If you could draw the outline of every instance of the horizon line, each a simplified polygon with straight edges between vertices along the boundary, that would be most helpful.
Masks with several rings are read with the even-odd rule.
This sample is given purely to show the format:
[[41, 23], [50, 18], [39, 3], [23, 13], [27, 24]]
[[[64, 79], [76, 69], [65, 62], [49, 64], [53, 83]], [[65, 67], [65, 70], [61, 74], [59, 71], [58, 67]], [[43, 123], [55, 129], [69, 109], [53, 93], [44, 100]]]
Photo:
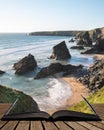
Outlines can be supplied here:
[[25, 33], [29, 34], [27, 33], [40, 32], [54, 32], [58, 31], [56, 32], [61, 31], [88, 31], [101, 28], [104, 28], [104, 27], [95, 27], [97, 28], [89, 29], [78, 29], [64, 30], [60, 29], [62, 30], [43, 30], [29, 31], [25, 32], [27, 31], [22, 31], [18, 32], [20, 31], [16, 31], [14, 32], [15, 31], [11, 32], [0, 32], [0, 34], [3, 33], [1, 34], [6, 33]]

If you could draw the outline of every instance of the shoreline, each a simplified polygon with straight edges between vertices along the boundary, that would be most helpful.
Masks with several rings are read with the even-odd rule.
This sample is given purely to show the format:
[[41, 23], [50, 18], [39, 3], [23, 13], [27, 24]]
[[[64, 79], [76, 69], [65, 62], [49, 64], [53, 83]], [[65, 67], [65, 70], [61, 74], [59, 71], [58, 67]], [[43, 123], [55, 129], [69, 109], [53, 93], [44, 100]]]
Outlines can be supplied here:
[[81, 96], [82, 94], [86, 99], [89, 95], [89, 89], [86, 87], [81, 83], [77, 80], [77, 78], [72, 75], [73, 76], [68, 76], [59, 78], [60, 80], [66, 82], [69, 86], [72, 92], [72, 96], [71, 94], [66, 101], [66, 103], [61, 106], [56, 108], [52, 110], [50, 110], [46, 111], [50, 114], [52, 114], [57, 111], [62, 110], [67, 110], [72, 106], [78, 103], [83, 100]]
[[[68, 98], [70, 99], [67, 100], [66, 108], [70, 108], [69, 107], [74, 105], [78, 103], [83, 100], [81, 96], [82, 95], [86, 98], [90, 95], [89, 90], [87, 87], [80, 82], [78, 80], [75, 76], [71, 75], [70, 76], [62, 77], [63, 80], [67, 82], [70, 86], [72, 91], [72, 96]], [[99, 60], [104, 59], [104, 54], [94, 54], [90, 56], [93, 56], [93, 58], [96, 58], [94, 59]]]
[[104, 59], [104, 54], [94, 54], [93, 57], [97, 60], [99, 60]]
[[[90, 95], [89, 90], [86, 86], [79, 82], [77, 78], [75, 76], [72, 75], [66, 76], [60, 78], [62, 80], [63, 80], [69, 84], [69, 87], [71, 87], [72, 93], [72, 94], [67, 100], [66, 104], [62, 104], [64, 105], [51, 111], [49, 111], [50, 114], [51, 112], [51, 114], [56, 111], [64, 109], [67, 109], [83, 100], [81, 96], [82, 95], [86, 98]], [[99, 60], [104, 59], [104, 54], [92, 54], [94, 55], [90, 55], [97, 60]], [[56, 77], [58, 78], [60, 77]]]
[[72, 76], [69, 76], [61, 78], [68, 83], [71, 87], [72, 92], [72, 96], [68, 98], [70, 99], [67, 100], [67, 106], [69, 107], [74, 105], [78, 103], [83, 100], [81, 96], [82, 94], [86, 99], [89, 95], [89, 89], [81, 83], [80, 83], [76, 77]]

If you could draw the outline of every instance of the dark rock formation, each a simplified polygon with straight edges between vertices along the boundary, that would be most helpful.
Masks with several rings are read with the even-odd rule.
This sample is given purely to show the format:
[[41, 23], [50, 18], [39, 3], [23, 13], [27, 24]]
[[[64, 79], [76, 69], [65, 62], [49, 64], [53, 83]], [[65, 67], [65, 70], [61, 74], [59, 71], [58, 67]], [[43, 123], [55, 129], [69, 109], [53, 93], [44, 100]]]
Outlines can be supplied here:
[[71, 64], [67, 65], [63, 65], [63, 73], [64, 71], [63, 76], [72, 75], [76, 75], [76, 73], [80, 71], [83, 67], [82, 65], [77, 65], [79, 66], [69, 65]]
[[44, 78], [48, 76], [51, 76], [55, 74], [60, 72], [64, 72], [66, 76], [67, 75], [74, 73], [77, 69], [82, 68], [82, 66], [78, 66], [68, 65], [63, 65], [59, 63], [53, 63], [51, 64], [50, 65], [46, 67], [41, 69], [39, 73], [36, 75], [35, 79]]
[[104, 86], [104, 59], [102, 60], [96, 61], [96, 62], [93, 66], [88, 69], [88, 73], [84, 75], [84, 76], [79, 79], [79, 81], [86, 85], [87, 85], [87, 86], [91, 91], [95, 91]]
[[56, 73], [58, 73], [62, 71], [62, 69], [63, 69], [61, 64], [59, 63], [54, 63], [52, 64], [51, 64], [47, 67], [41, 69], [39, 73], [36, 75], [35, 79], [44, 78], [48, 76], [50, 76]]
[[96, 44], [90, 49], [84, 52], [81, 53], [83, 54], [104, 54], [104, 38], [100, 37], [96, 40]]
[[78, 41], [77, 45], [79, 45], [87, 47], [92, 46], [92, 40], [91, 39], [88, 31], [84, 32], [82, 32], [78, 37]]
[[84, 50], [84, 47], [82, 46], [73, 46], [69, 49], [73, 49]]
[[49, 57], [52, 58], [56, 58], [56, 60], [62, 60], [66, 59], [71, 58], [71, 56], [67, 47], [65, 43], [65, 41], [62, 42], [57, 45], [53, 47], [53, 52], [51, 56]]
[[101, 29], [97, 28], [99, 29], [92, 30], [90, 33], [90, 36], [93, 42], [95, 42], [100, 35], [102, 35], [102, 33]]
[[4, 71], [0, 70], [0, 75], [6, 73]]
[[33, 57], [30, 53], [29, 55], [25, 57], [18, 62], [13, 65], [15, 66], [13, 66], [16, 71], [15, 74], [21, 75], [29, 71], [32, 71], [36, 68], [37, 64], [36, 60], [34, 59], [34, 55]]
[[99, 37], [96, 41], [95, 48], [100, 51], [104, 51], [104, 38], [103, 37]]
[[99, 52], [95, 49], [97, 48], [92, 47], [92, 48], [85, 51], [86, 52], [81, 52], [81, 54], [95, 54]]
[[73, 38], [68, 41], [70, 42], [74, 42], [75, 40]]

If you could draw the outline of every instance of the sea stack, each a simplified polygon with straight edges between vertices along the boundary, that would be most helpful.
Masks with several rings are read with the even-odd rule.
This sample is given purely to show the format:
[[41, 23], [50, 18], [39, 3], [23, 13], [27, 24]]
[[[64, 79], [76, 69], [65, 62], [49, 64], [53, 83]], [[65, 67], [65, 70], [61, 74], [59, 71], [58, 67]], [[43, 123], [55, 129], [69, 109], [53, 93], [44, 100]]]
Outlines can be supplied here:
[[33, 55], [29, 54], [29, 55], [25, 57], [18, 62], [13, 65], [15, 66], [13, 66], [16, 71], [15, 74], [20, 75], [21, 75], [30, 71], [32, 71], [37, 67], [37, 63]]
[[62, 41], [62, 42], [53, 47], [53, 52], [51, 56], [50, 55], [50, 59], [62, 60], [71, 58], [70, 52], [69, 51], [66, 45], [65, 41]]

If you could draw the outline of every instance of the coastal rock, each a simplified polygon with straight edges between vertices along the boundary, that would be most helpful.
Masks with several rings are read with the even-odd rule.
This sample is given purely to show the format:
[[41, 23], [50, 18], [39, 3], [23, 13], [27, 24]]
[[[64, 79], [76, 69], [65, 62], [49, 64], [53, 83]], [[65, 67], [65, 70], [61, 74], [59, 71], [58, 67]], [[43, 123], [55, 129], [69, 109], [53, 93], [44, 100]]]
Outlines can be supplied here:
[[77, 69], [82, 68], [82, 66], [81, 65], [77, 66], [69, 65], [71, 64], [67, 65], [63, 65], [59, 63], [54, 63], [50, 64], [50, 65], [46, 67], [41, 69], [39, 73], [36, 75], [35, 79], [43, 78], [49, 76], [51, 76], [55, 74], [60, 72], [64, 72], [64, 75], [69, 75], [74, 73], [74, 71], [75, 73]]
[[81, 53], [83, 54], [104, 54], [104, 38], [100, 37], [96, 40], [96, 41], [95, 45], [90, 49], [84, 52]]
[[101, 37], [97, 39], [96, 42], [95, 46], [97, 50], [102, 51], [104, 51], [104, 38]]
[[84, 75], [84, 76], [79, 79], [79, 81], [86, 85], [91, 91], [95, 91], [104, 86], [104, 59], [100, 60], [95, 62], [97, 63], [94, 63], [94, 65], [88, 69], [88, 73]]
[[74, 42], [75, 40], [73, 38], [68, 41], [70, 42]]
[[5, 73], [5, 71], [0, 70], [0, 75]]
[[29, 55], [25, 57], [18, 62], [13, 65], [15, 66], [13, 66], [16, 71], [15, 74], [21, 75], [27, 72], [32, 71], [37, 67], [37, 63], [36, 60], [35, 60], [33, 55], [29, 54]]
[[88, 47], [92, 46], [92, 42], [91, 39], [79, 39], [77, 45], [79, 45], [83, 46]]
[[64, 71], [63, 76], [71, 75], [75, 75], [77, 72], [78, 71], [82, 69], [84, 67], [81, 65], [76, 66], [69, 64], [67, 65], [63, 65], [63, 73]]
[[102, 36], [102, 31], [101, 30], [103, 29], [98, 28], [96, 29], [95, 29], [91, 31], [90, 32], [90, 36], [93, 42], [97, 42], [96, 41], [101, 34]]
[[69, 49], [73, 49], [84, 50], [84, 47], [82, 46], [73, 46]]
[[56, 60], [62, 60], [71, 58], [71, 56], [67, 47], [65, 43], [65, 41], [62, 42], [57, 45], [53, 47], [53, 52], [51, 56], [49, 57], [52, 58], [56, 58]]
[[88, 31], [84, 32], [83, 32], [78, 35], [78, 41], [77, 45], [79, 45], [87, 47], [92, 46], [92, 40], [91, 39]]
[[82, 54], [95, 54], [99, 52], [96, 50], [97, 49], [93, 47], [83, 52], [80, 53]]
[[63, 69], [62, 65], [59, 63], [53, 63], [49, 65], [49, 66], [42, 68], [38, 74], [36, 75], [35, 79], [44, 78], [48, 76], [50, 76], [56, 73], [58, 73], [62, 71]]

